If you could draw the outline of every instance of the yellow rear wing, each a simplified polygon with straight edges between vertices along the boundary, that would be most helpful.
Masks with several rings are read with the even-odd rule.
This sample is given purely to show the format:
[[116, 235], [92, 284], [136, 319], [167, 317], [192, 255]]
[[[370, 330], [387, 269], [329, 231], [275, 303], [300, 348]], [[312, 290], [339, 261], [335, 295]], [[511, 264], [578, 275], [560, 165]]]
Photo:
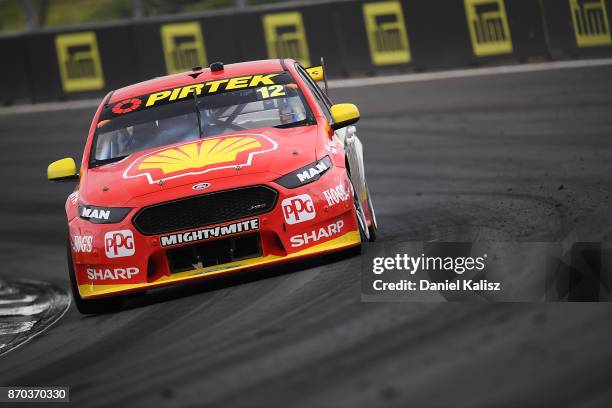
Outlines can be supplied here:
[[324, 66], [320, 65], [319, 66], [315, 66], [307, 68], [306, 69], [306, 70], [310, 76], [314, 81], [319, 82], [324, 80], [324, 74], [323, 67]]
[[323, 57], [321, 57], [321, 64], [317, 66], [314, 66], [306, 68], [306, 71], [315, 82], [319, 82], [323, 81], [324, 85], [325, 93], [328, 94], [328, 87], [327, 80], [325, 72], [325, 65]]

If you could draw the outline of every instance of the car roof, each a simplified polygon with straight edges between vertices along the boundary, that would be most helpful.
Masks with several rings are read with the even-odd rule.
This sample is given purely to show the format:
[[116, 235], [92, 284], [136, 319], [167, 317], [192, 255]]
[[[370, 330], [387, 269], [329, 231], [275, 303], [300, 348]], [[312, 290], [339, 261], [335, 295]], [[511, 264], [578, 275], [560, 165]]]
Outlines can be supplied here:
[[[138, 96], [147, 94], [166, 89], [174, 88], [197, 83], [240, 76], [278, 72], [284, 70], [283, 63], [279, 58], [272, 60], [263, 60], [244, 62], [224, 65], [223, 71], [211, 72], [210, 68], [205, 68], [201, 71], [191, 71], [159, 77], [149, 80], [131, 85], [115, 90], [107, 103], [109, 104]], [[194, 79], [190, 74], [199, 73]]]

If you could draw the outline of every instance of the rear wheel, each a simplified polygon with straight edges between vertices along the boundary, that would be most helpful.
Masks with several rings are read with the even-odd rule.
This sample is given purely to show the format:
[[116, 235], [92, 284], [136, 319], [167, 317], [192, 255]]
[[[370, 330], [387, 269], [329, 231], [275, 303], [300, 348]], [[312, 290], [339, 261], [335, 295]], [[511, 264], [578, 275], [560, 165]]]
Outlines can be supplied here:
[[70, 249], [70, 242], [68, 238], [67, 247], [67, 260], [71, 287], [74, 303], [80, 313], [85, 314], [100, 314], [119, 310], [123, 304], [123, 300], [121, 297], [117, 297], [100, 299], [92, 299], [90, 300], [82, 299], [79, 292]]

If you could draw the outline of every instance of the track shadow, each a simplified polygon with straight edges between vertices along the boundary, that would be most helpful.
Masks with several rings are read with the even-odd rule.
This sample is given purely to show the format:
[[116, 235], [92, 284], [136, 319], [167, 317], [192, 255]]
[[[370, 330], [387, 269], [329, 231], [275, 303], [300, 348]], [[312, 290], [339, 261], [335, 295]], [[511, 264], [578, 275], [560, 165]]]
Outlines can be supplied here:
[[[298, 260], [275, 266], [265, 266], [253, 269], [232, 272], [225, 275], [216, 275], [200, 281], [180, 283], [167, 287], [153, 289], [145, 293], [128, 296], [120, 310], [134, 309], [197, 295], [222, 289], [268, 279], [330, 264], [358, 256], [358, 252], [353, 248], [324, 255], [320, 257], [306, 260]], [[110, 310], [107, 312], [114, 312], [118, 310]]]

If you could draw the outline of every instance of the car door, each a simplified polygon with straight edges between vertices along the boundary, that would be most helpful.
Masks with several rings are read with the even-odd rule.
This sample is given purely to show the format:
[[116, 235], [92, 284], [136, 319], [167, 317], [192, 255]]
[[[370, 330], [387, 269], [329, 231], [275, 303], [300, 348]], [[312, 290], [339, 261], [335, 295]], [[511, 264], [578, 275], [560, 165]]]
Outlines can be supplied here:
[[[335, 131], [335, 138], [344, 148], [350, 170], [350, 179], [363, 206], [367, 206], [367, 193], [365, 181], [365, 174], [363, 158], [363, 146], [356, 133], [357, 131], [355, 126], [352, 125]], [[331, 123], [331, 114], [330, 110], [332, 103], [330, 99], [311, 78], [303, 67], [298, 64], [296, 66], [297, 70], [309, 87], [327, 118]]]

